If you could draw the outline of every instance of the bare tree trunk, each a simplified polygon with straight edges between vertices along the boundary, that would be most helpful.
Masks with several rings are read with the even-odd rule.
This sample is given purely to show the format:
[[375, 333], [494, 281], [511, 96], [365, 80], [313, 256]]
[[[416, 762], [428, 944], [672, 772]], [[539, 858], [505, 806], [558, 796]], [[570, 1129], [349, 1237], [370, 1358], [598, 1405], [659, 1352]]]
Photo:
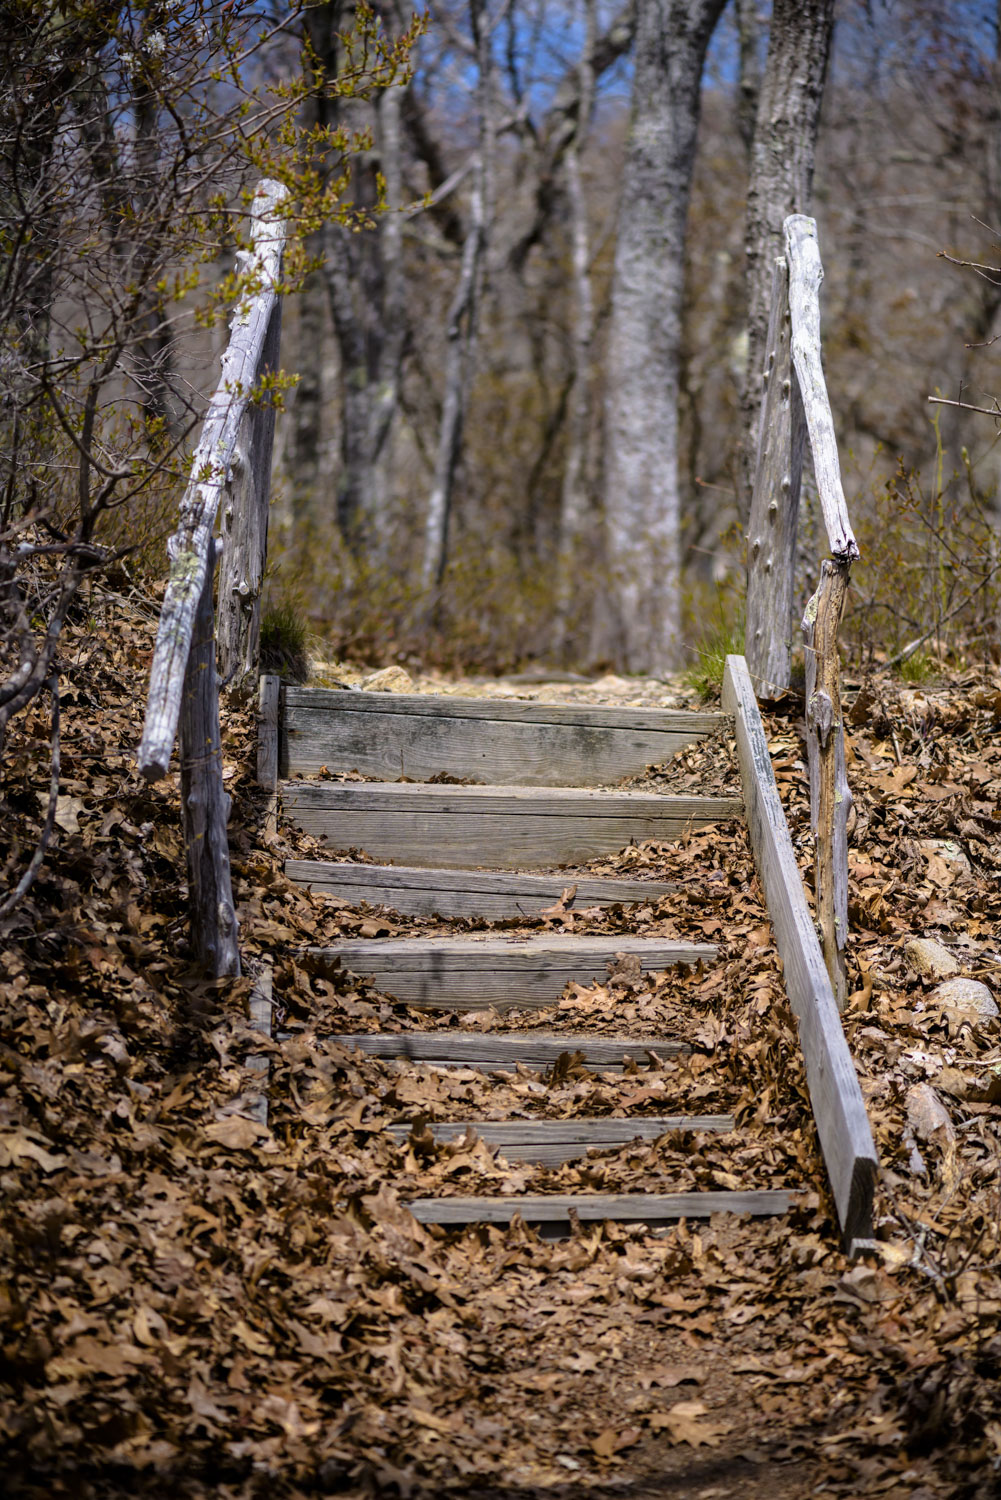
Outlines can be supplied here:
[[[328, 224], [322, 232], [325, 277], [341, 361], [341, 466], [337, 486], [337, 520], [343, 540], [356, 558], [378, 533], [385, 513], [388, 479], [385, 466], [388, 438], [398, 406], [400, 375], [407, 334], [406, 305], [402, 277], [402, 247], [398, 213], [402, 188], [400, 160], [400, 89], [394, 88], [380, 95], [375, 105], [343, 98], [334, 90], [318, 90], [311, 107], [319, 127], [372, 125], [375, 149], [353, 169], [353, 202], [361, 209], [375, 211], [379, 200], [379, 176], [383, 178], [389, 210], [376, 227], [357, 234], [339, 224]], [[336, 79], [339, 62], [339, 35], [350, 23], [348, 0], [334, 0], [305, 9], [309, 40], [327, 79]], [[340, 159], [331, 162], [331, 172], [340, 170]], [[392, 12], [387, 19], [394, 24], [399, 18]]]
[[470, 223], [465, 242], [459, 282], [450, 308], [447, 335], [445, 390], [434, 478], [427, 512], [421, 587], [428, 594], [439, 586], [446, 566], [453, 484], [461, 443], [472, 349], [478, 278], [484, 243], [482, 172], [478, 164], [470, 204]]
[[579, 104], [576, 129], [566, 149], [564, 168], [571, 222], [574, 307], [572, 387], [570, 391], [566, 462], [562, 486], [557, 561], [557, 603], [555, 627], [555, 649], [562, 653], [574, 581], [573, 577], [579, 537], [589, 498], [587, 463], [591, 423], [590, 365], [594, 326], [593, 300], [590, 270], [590, 239], [586, 199], [581, 174], [581, 151], [590, 123], [595, 84], [593, 62], [596, 26], [595, 0], [584, 0], [585, 34], [579, 70]]
[[749, 157], [752, 149], [761, 81], [761, 70], [759, 56], [759, 43], [761, 24], [758, 13], [758, 0], [736, 0], [735, 6], [738, 31], [739, 57], [737, 88], [737, 125], [740, 136]]
[[292, 427], [287, 449], [291, 496], [291, 529], [299, 538], [312, 517], [316, 516], [321, 496], [323, 443], [322, 438], [324, 343], [327, 332], [324, 303], [327, 294], [323, 273], [318, 270], [310, 274], [296, 300], [298, 321], [295, 360], [297, 381], [289, 403], [290, 409], [286, 422]]
[[494, 195], [494, 158], [497, 128], [491, 41], [485, 0], [470, 0], [470, 25], [478, 72], [479, 130], [480, 143], [470, 196], [470, 219], [464, 243], [459, 280], [448, 315], [445, 390], [434, 478], [428, 504], [421, 583], [426, 596], [439, 588], [446, 566], [455, 473], [461, 449], [463, 425], [475, 358], [478, 312]]
[[774, 0], [765, 70], [761, 86], [752, 148], [745, 236], [748, 295], [748, 350], [743, 396], [743, 513], [747, 514], [756, 458], [758, 422], [762, 398], [762, 361], [768, 325], [773, 264], [782, 253], [783, 223], [791, 213], [809, 213], [818, 126], [833, 28], [834, 0]]
[[679, 494], [677, 461], [678, 395], [685, 234], [700, 105], [701, 79], [707, 46], [725, 0], [639, 0], [631, 125], [625, 170], [614, 271], [607, 365], [605, 511], [612, 584], [607, 649], [631, 672], [656, 673], [670, 670], [679, 660], [680, 604]]

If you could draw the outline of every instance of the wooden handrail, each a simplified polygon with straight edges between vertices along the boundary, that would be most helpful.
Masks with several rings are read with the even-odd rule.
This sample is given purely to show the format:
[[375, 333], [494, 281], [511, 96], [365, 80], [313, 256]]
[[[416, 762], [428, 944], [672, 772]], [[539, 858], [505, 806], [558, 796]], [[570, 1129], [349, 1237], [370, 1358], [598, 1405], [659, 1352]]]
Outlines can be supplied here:
[[838, 633], [847, 594], [851, 564], [860, 556], [843, 490], [834, 424], [821, 358], [819, 290], [823, 276], [815, 220], [794, 214], [784, 221], [785, 257], [776, 261], [758, 455], [748, 534], [748, 581], [745, 649], [751, 678], [766, 697], [790, 685], [793, 574], [804, 437], [809, 436], [817, 485], [831, 556], [821, 562], [819, 587], [807, 605], [804, 617], [807, 739], [811, 789], [811, 819], [815, 839], [816, 899], [825, 960], [840, 1010], [846, 999], [845, 950], [847, 935], [847, 823], [852, 801], [847, 783], [839, 683]]
[[[263, 373], [277, 366], [280, 307], [280, 271], [285, 238], [284, 186], [265, 179], [253, 199], [250, 249], [238, 255], [246, 289], [233, 317], [218, 386], [207, 411], [181, 506], [178, 527], [169, 544], [171, 567], [154, 650], [145, 723], [138, 755], [139, 770], [151, 781], [166, 775], [177, 735], [180, 739], [182, 818], [190, 897], [193, 947], [200, 967], [212, 978], [239, 975], [238, 927], [232, 892], [227, 833], [230, 800], [223, 783], [213, 582], [217, 544], [213, 533], [221, 498], [228, 491], [232, 504], [226, 526], [228, 586], [221, 601], [228, 657], [239, 666], [247, 638], [242, 583], [256, 611], [263, 572], [273, 418], [248, 422], [248, 407]], [[256, 652], [256, 630], [249, 630], [250, 652]], [[236, 516], [239, 506], [253, 509], [254, 515]], [[234, 491], [233, 470], [239, 470]]]
[[836, 561], [848, 563], [859, 558], [859, 549], [850, 524], [841, 478], [834, 424], [821, 358], [819, 290], [823, 275], [815, 220], [804, 215], [790, 215], [784, 222], [786, 252], [789, 268], [789, 296], [792, 356], [813, 455], [814, 471], [831, 554]]
[[152, 662], [145, 724], [137, 758], [141, 773], [152, 781], [167, 774], [179, 719], [183, 681], [191, 645], [193, 624], [208, 573], [209, 549], [220, 501], [231, 471], [241, 426], [254, 390], [276, 300], [285, 238], [284, 202], [288, 191], [280, 184], [266, 179], [259, 185], [253, 201], [251, 250], [241, 253], [241, 271], [250, 278], [250, 290], [232, 319], [230, 340], [222, 360], [220, 380], [205, 417], [192, 464], [191, 477], [181, 503], [178, 527], [168, 546], [172, 562]]
[[726, 659], [722, 706], [733, 715], [749, 835], [783, 965], [784, 982], [797, 1023], [810, 1101], [847, 1251], [852, 1254], [865, 1247], [872, 1235], [872, 1212], [877, 1156], [858, 1080], [837, 1010], [832, 984], [820, 951], [776, 783], [755, 694], [743, 657], [730, 655]]

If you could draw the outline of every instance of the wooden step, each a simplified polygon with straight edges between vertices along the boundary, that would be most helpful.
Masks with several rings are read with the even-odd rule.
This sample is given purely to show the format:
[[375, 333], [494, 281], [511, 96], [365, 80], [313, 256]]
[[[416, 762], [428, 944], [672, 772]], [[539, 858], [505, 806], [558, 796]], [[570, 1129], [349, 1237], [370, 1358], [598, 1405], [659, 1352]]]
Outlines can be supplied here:
[[[520, 1120], [431, 1123], [428, 1127], [436, 1141], [457, 1140], [471, 1130], [483, 1141], [498, 1150], [498, 1154], [509, 1161], [523, 1161], [546, 1165], [557, 1165], [586, 1155], [589, 1150], [609, 1150], [638, 1141], [652, 1141], [676, 1131], [726, 1133], [734, 1130], [734, 1117], [727, 1115], [691, 1116], [676, 1115], [662, 1117], [602, 1118], [532, 1121]], [[389, 1126], [389, 1133], [401, 1144], [408, 1139], [412, 1128], [409, 1124]]]
[[528, 939], [503, 937], [370, 939], [307, 949], [315, 966], [336, 965], [373, 981], [379, 990], [417, 1007], [453, 1011], [543, 1007], [557, 1001], [568, 981], [589, 984], [605, 978], [609, 963], [618, 954], [637, 955], [644, 970], [659, 971], [675, 965], [714, 961], [718, 950], [713, 946], [655, 938], [548, 936]]
[[509, 917], [533, 916], [553, 906], [568, 887], [577, 889], [570, 909], [655, 901], [680, 889], [677, 883], [670, 882], [509, 874], [499, 871], [447, 871], [422, 868], [339, 862], [288, 860], [285, 865], [286, 877], [314, 891], [329, 893], [348, 906], [364, 902], [376, 906], [386, 906], [403, 915], [429, 915], [497, 920]]
[[[627, 1060], [643, 1064], [655, 1059], [691, 1053], [690, 1045], [673, 1039], [654, 1037], [641, 1040], [543, 1032], [472, 1033], [450, 1029], [426, 1032], [335, 1034], [329, 1040], [379, 1058], [399, 1058], [437, 1067], [463, 1067], [491, 1071], [514, 1070], [518, 1065], [538, 1069], [550, 1068], [563, 1055], [582, 1054], [585, 1067], [602, 1071], [621, 1071]], [[279, 1034], [279, 1040], [287, 1039], [288, 1034]]]
[[282, 790], [285, 813], [306, 832], [336, 849], [361, 849], [377, 860], [393, 863], [464, 868], [475, 866], [547, 869], [616, 853], [631, 843], [646, 840], [674, 840], [690, 828], [700, 828], [742, 816], [741, 800], [721, 797], [660, 796], [639, 792], [582, 791], [566, 788], [524, 788], [368, 783], [292, 782]]
[[560, 703], [345, 691], [287, 687], [279, 754], [283, 777], [310, 776], [325, 765], [332, 770], [351, 770], [389, 780], [406, 777], [420, 782], [441, 773], [491, 784], [536, 785], [604, 785], [668, 760], [677, 750], [714, 731], [724, 721], [718, 713], [617, 708]]
[[453, 1227], [478, 1223], [508, 1224], [517, 1216], [546, 1233], [568, 1233], [571, 1210], [582, 1223], [608, 1220], [655, 1225], [690, 1218], [702, 1218], [725, 1212], [757, 1216], [785, 1214], [789, 1209], [793, 1194], [785, 1190], [720, 1191], [654, 1194], [568, 1195], [514, 1195], [502, 1197], [452, 1197], [415, 1199], [406, 1206], [419, 1222]]

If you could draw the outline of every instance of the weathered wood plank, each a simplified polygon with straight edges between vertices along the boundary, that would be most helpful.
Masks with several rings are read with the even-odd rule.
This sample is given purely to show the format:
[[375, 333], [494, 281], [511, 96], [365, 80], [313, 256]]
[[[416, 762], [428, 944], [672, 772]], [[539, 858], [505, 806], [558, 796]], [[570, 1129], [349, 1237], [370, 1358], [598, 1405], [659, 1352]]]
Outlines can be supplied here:
[[182, 823], [188, 878], [192, 941], [199, 967], [211, 979], [240, 976], [238, 924], [233, 897], [227, 831], [230, 801], [223, 779], [218, 689], [216, 674], [212, 572], [215, 544], [210, 536], [207, 542], [208, 569], [194, 619], [180, 705], [179, 737]]
[[714, 961], [718, 950], [711, 945], [648, 938], [549, 936], [532, 939], [481, 938], [381, 939], [346, 942], [306, 950], [314, 966], [338, 966], [372, 980], [381, 991], [417, 1007], [445, 1010], [540, 1008], [557, 1000], [569, 981], [587, 984], [605, 979], [610, 962], [620, 953], [638, 957], [644, 971], [660, 971], [675, 965]]
[[786, 1190], [751, 1190], [607, 1195], [516, 1195], [501, 1198], [467, 1197], [424, 1198], [411, 1201], [407, 1206], [418, 1222], [457, 1226], [475, 1223], [509, 1224], [517, 1215], [528, 1224], [553, 1225], [570, 1223], [571, 1210], [581, 1223], [607, 1220], [656, 1224], [687, 1218], [704, 1218], [716, 1213], [775, 1215], [787, 1213], [794, 1195]]
[[680, 889], [677, 883], [618, 879], [568, 878], [472, 871], [459, 872], [355, 863], [289, 860], [284, 867], [288, 878], [313, 890], [332, 894], [347, 905], [360, 904], [385, 905], [404, 915], [437, 915], [445, 917], [479, 917], [490, 920], [535, 915], [556, 903], [567, 888], [577, 889], [569, 909], [655, 901]]
[[849, 561], [859, 558], [859, 549], [852, 530], [842, 484], [834, 423], [822, 365], [819, 290], [823, 275], [815, 220], [797, 213], [784, 220], [786, 258], [788, 262], [792, 357], [810, 439], [816, 482], [831, 552], [836, 560]]
[[404, 776], [419, 782], [442, 772], [491, 784], [530, 785], [604, 785], [668, 760], [679, 749], [713, 731], [722, 722], [719, 714], [609, 708], [548, 703], [288, 688], [282, 734], [282, 764], [285, 777], [309, 776], [324, 766], [395, 780]]
[[[251, 696], [259, 671], [261, 596], [266, 571], [272, 459], [276, 411], [275, 396], [270, 390], [248, 405], [242, 421], [227, 479], [220, 524], [222, 551], [218, 590], [218, 657], [222, 683], [235, 698]], [[254, 376], [255, 389], [276, 376], [280, 367], [282, 299], [275, 296]]]
[[840, 662], [837, 637], [848, 591], [850, 564], [823, 560], [819, 588], [809, 602], [804, 616], [806, 687], [806, 719], [811, 795], [811, 820], [815, 843], [815, 877], [816, 901], [825, 961], [840, 1012], [845, 1008], [847, 994], [845, 956], [848, 928], [848, 853], [847, 826], [852, 800], [847, 778], [840, 686]]
[[[471, 1130], [508, 1161], [524, 1161], [542, 1165], [558, 1165], [584, 1156], [591, 1150], [612, 1150], [636, 1141], [649, 1142], [675, 1132], [729, 1133], [734, 1129], [734, 1117], [727, 1115], [688, 1116], [674, 1115], [661, 1117], [584, 1119], [532, 1121], [521, 1120], [449, 1122], [431, 1124], [427, 1126], [436, 1142], [457, 1140]], [[401, 1124], [388, 1127], [388, 1131], [400, 1145], [408, 1139], [412, 1125]]]
[[790, 678], [795, 550], [806, 425], [797, 381], [792, 378], [787, 262], [781, 257], [775, 263], [767, 352], [768, 365], [748, 530], [748, 541], [745, 649], [748, 668], [758, 693], [770, 697], [789, 687]]
[[602, 1071], [621, 1071], [626, 1061], [646, 1064], [649, 1060], [691, 1053], [690, 1045], [670, 1038], [658, 1037], [635, 1039], [544, 1032], [468, 1033], [449, 1030], [426, 1032], [335, 1034], [329, 1040], [376, 1057], [404, 1059], [437, 1067], [464, 1067], [493, 1071], [523, 1067], [541, 1069], [552, 1067], [562, 1055], [582, 1054], [585, 1067]]
[[367, 783], [295, 782], [286, 785], [281, 796], [286, 814], [309, 834], [335, 848], [362, 848], [375, 859], [414, 866], [426, 862], [449, 868], [484, 866], [541, 869], [585, 861], [619, 851], [633, 841], [676, 839], [687, 830], [742, 816], [742, 805], [738, 799], [658, 796], [638, 792], [618, 793], [558, 788], [525, 788]]
[[727, 657], [723, 697], [724, 707], [734, 714], [738, 754], [747, 805], [749, 833], [784, 967], [785, 985], [798, 1025], [813, 1113], [844, 1237], [849, 1249], [853, 1240], [872, 1237], [872, 1206], [877, 1157], [862, 1096], [811, 917], [774, 778], [767, 743], [746, 665], [740, 656]]
[[231, 336], [222, 360], [219, 384], [205, 416], [191, 467], [191, 477], [181, 503], [179, 527], [167, 546], [171, 557], [170, 575], [161, 611], [152, 665], [145, 722], [137, 759], [141, 774], [154, 781], [167, 774], [179, 719], [183, 678], [189, 654], [196, 611], [208, 578], [212, 582], [211, 543], [220, 498], [226, 483], [244, 413], [254, 390], [256, 372], [278, 293], [279, 273], [285, 237], [283, 206], [288, 194], [284, 185], [266, 179], [259, 184], [253, 206], [251, 251], [243, 254], [243, 267], [254, 287], [237, 308], [231, 324]]
[[260, 786], [271, 792], [276, 791], [278, 779], [278, 740], [281, 679], [276, 675], [262, 674], [260, 678], [258, 724], [257, 781]]

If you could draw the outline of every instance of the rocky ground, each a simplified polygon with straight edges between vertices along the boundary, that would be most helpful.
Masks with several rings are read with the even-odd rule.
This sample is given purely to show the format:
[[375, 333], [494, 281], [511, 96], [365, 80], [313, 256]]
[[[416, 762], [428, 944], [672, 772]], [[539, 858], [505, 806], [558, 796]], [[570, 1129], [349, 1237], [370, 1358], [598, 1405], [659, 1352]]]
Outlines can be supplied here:
[[[28, 898], [3, 922], [0, 1065], [0, 1442], [11, 1496], [675, 1496], [988, 1497], [1001, 1492], [1001, 1053], [994, 997], [1001, 993], [1001, 681], [996, 668], [954, 674], [920, 690], [877, 677], [850, 692], [849, 775], [853, 790], [851, 998], [845, 1020], [881, 1156], [876, 1255], [851, 1266], [840, 1253], [790, 1015], [744, 833], [695, 835], [676, 847], [644, 845], [590, 868], [677, 880], [676, 894], [633, 911], [578, 912], [570, 895], [531, 928], [692, 936], [721, 946], [718, 966], [652, 982], [620, 963], [599, 986], [571, 989], [549, 1013], [418, 1018], [363, 984], [311, 972], [305, 948], [317, 939], [470, 926], [400, 921], [384, 911], [348, 911], [286, 883], [283, 859], [310, 846], [286, 828], [269, 837], [252, 775], [254, 715], [233, 709], [225, 727], [226, 778], [234, 800], [232, 845], [247, 978], [212, 986], [193, 977], [186, 955], [184, 878], [175, 780], [149, 787], [134, 772], [154, 612], [100, 597], [65, 640], [62, 769], [56, 842]], [[793, 1186], [799, 1203], [785, 1220], [683, 1224], [662, 1235], [610, 1225], [546, 1243], [521, 1226], [447, 1234], [417, 1226], [402, 1204], [414, 1194], [609, 1189], [694, 1186]], [[694, 1050], [621, 1075], [594, 1076], [570, 1056], [550, 1076], [443, 1073], [346, 1053], [323, 1035], [415, 1024], [680, 1035]], [[423, 1123], [490, 1111], [534, 1116], [667, 1111], [677, 1103], [737, 1115], [734, 1136], [665, 1139], [555, 1169], [507, 1168], [477, 1138], [436, 1146]], [[48, 705], [43, 703], [9, 734], [3, 770], [4, 890], [17, 883], [41, 825], [47, 786]], [[680, 705], [680, 684], [510, 680], [446, 685], [457, 691]], [[774, 764], [805, 869], [810, 857], [798, 706], [792, 701], [767, 721]], [[247, 1022], [248, 993], [269, 958], [285, 1041], [272, 1043], [269, 1125], [247, 1116], [260, 1079], [246, 1064], [262, 1043]], [[725, 736], [690, 751], [647, 779], [668, 789], [726, 790], [733, 769]], [[367, 675], [334, 662], [320, 680], [367, 681]], [[403, 1119], [416, 1126], [402, 1147], [383, 1128]]]

